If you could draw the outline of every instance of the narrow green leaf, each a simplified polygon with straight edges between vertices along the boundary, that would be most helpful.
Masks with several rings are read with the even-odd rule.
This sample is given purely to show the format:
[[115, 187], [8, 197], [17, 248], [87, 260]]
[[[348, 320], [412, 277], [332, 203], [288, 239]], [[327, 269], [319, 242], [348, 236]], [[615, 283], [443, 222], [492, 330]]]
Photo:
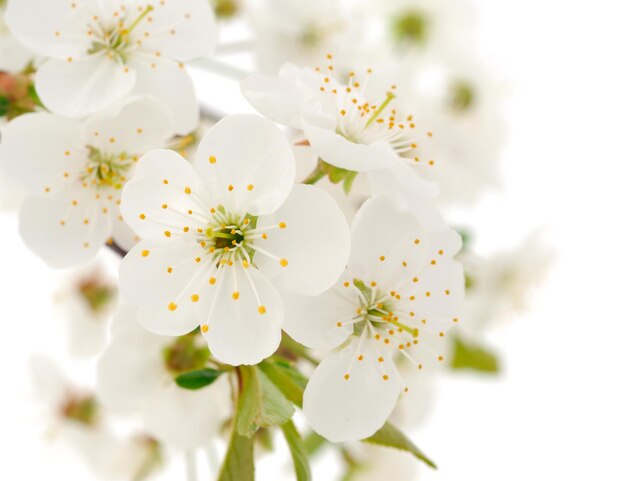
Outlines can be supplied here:
[[196, 370], [184, 373], [176, 377], [175, 381], [178, 386], [185, 389], [194, 390], [200, 389], [210, 385], [218, 379], [218, 378], [222, 373], [222, 371], [206, 368], [204, 369]]
[[265, 427], [284, 424], [296, 411], [291, 403], [257, 366], [240, 366], [242, 386], [242, 391], [237, 414], [236, 429], [239, 435], [250, 437], [261, 427]]
[[259, 367], [270, 380], [282, 393], [286, 398], [298, 407], [302, 407], [302, 402], [304, 389], [308, 381], [306, 377], [298, 371], [296, 367], [287, 360], [272, 358], [262, 362]]
[[254, 440], [250, 438], [238, 434], [234, 425], [227, 453], [225, 457], [219, 474], [218, 481], [254, 481], [255, 474], [254, 457], [253, 451], [254, 445]]
[[311, 481], [311, 473], [309, 464], [308, 455], [301, 437], [292, 421], [290, 420], [281, 426], [283, 433], [288, 445], [292, 458], [297, 481]]
[[480, 346], [470, 344], [457, 337], [454, 340], [454, 346], [453, 359], [451, 365], [451, 369], [466, 369], [489, 373], [496, 373], [500, 370], [498, 360], [495, 354]]
[[422, 461], [435, 470], [437, 466], [418, 448], [414, 444], [406, 435], [390, 423], [386, 423], [382, 428], [369, 438], [363, 440], [363, 442], [384, 446], [401, 450], [411, 453], [418, 459]]

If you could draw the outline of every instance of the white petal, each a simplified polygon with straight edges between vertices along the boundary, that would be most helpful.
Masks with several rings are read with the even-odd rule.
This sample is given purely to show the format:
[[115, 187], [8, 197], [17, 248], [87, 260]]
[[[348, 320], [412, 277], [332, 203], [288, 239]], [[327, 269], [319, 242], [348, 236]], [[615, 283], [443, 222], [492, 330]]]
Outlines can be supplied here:
[[370, 173], [371, 178], [374, 182], [376, 188], [374, 193], [393, 192], [397, 192], [408, 200], [410, 206], [413, 198], [422, 199], [432, 199], [438, 194], [438, 187], [434, 182], [427, 180], [420, 176], [416, 168], [410, 166], [403, 162], [387, 169], [379, 169]]
[[139, 322], [148, 330], [157, 334], [168, 335], [183, 335], [193, 330], [200, 324], [190, 295], [199, 292], [201, 284], [206, 283], [210, 265], [204, 261], [205, 250], [192, 239], [188, 241], [175, 237], [167, 238], [161, 240], [144, 240], [135, 246], [122, 261], [120, 267], [120, 294], [125, 301], [139, 308], [138, 315]]
[[295, 164], [293, 151], [285, 136], [272, 122], [255, 115], [232, 115], [221, 120], [205, 135], [198, 148], [196, 159], [196, 168], [204, 182], [208, 185], [211, 192], [217, 193], [222, 204], [229, 210], [237, 212], [245, 212], [255, 215], [267, 214], [275, 211], [285, 200], [293, 184], [295, 177]]
[[[221, 361], [233, 365], [256, 364], [273, 354], [279, 346], [281, 338], [281, 328], [284, 318], [284, 309], [282, 300], [279, 294], [266, 277], [254, 268], [245, 269], [238, 265], [223, 268], [216, 287], [215, 304], [206, 312], [208, 331], [204, 334], [212, 354]], [[234, 299], [233, 292], [239, 292], [238, 299]], [[248, 280], [246, 273], [250, 276]]]
[[388, 281], [393, 281], [400, 272], [406, 269], [403, 263], [407, 264], [412, 272], [418, 271], [427, 261], [427, 254], [421, 246], [426, 231], [420, 227], [416, 218], [406, 210], [406, 205], [399, 196], [387, 194], [376, 197], [365, 202], [355, 217], [352, 227], [352, 248], [348, 265], [349, 271], [359, 279], [368, 283], [374, 281], [382, 285], [388, 285]]
[[65, 400], [68, 393], [67, 383], [65, 378], [57, 365], [49, 359], [39, 355], [35, 355], [29, 361], [35, 397], [52, 410], [59, 408]]
[[213, 11], [208, 3], [203, 0], [186, 0], [182, 1], [175, 1], [157, 2], [153, 4], [154, 10], [150, 13], [151, 21], [139, 24], [136, 32], [137, 36], [143, 39], [146, 31], [150, 34], [142, 42], [142, 50], [152, 52], [158, 52], [165, 57], [183, 61], [210, 55], [214, 50], [217, 43], [217, 25]]
[[117, 154], [124, 152], [129, 155], [141, 155], [151, 149], [163, 148], [168, 140], [174, 135], [172, 122], [167, 111], [161, 107], [157, 100], [150, 98], [141, 98], [132, 100], [118, 108], [92, 116], [85, 124], [84, 129], [88, 144], [97, 148], [103, 153]]
[[74, 174], [83, 169], [87, 153], [81, 138], [81, 127], [79, 122], [46, 113], [34, 113], [20, 116], [9, 123], [3, 130], [0, 148], [0, 157], [2, 169], [17, 182], [33, 194], [43, 194], [48, 190], [53, 193], [67, 184], [64, 173]]
[[209, 387], [198, 391], [193, 391], [182, 389], [172, 383], [163, 386], [156, 395], [152, 397], [145, 407], [144, 414], [144, 423], [148, 432], [163, 442], [176, 448], [185, 449], [205, 446], [216, 438], [229, 413], [228, 403], [229, 399], [229, 391], [226, 376]]
[[312, 148], [321, 159], [334, 166], [357, 172], [364, 172], [391, 167], [401, 162], [401, 158], [385, 143], [377, 143], [369, 145], [355, 143], [338, 134], [332, 129], [318, 126], [303, 120], [302, 124], [304, 133]]
[[[316, 295], [333, 285], [345, 268], [350, 247], [348, 226], [339, 207], [329, 194], [314, 186], [296, 185], [283, 205], [271, 216], [261, 217], [257, 226], [259, 229], [284, 222], [286, 228], [276, 228], [267, 231], [267, 239], [259, 239], [254, 243], [262, 249], [278, 257], [278, 259], [271, 258], [259, 251], [255, 254], [254, 261], [259, 267], [280, 288], [290, 292], [309, 295]], [[279, 260], [286, 259], [288, 263], [285, 267]]]
[[[356, 293], [353, 289], [344, 293], [340, 291], [344, 286], [329, 289], [318, 296], [306, 296], [294, 294], [283, 293], [283, 298], [285, 305], [285, 323], [283, 328], [288, 335], [298, 342], [312, 349], [332, 349], [343, 343], [353, 331], [353, 325], [347, 323], [355, 314], [355, 308], [360, 305]], [[351, 293], [353, 298], [348, 298]]]
[[41, 66], [36, 74], [35, 81], [37, 91], [44, 105], [53, 112], [63, 116], [79, 118], [93, 113], [110, 105], [130, 92], [136, 84], [136, 73], [132, 70], [103, 55], [93, 55], [87, 57], [75, 59], [71, 61], [50, 59]]
[[463, 268], [460, 262], [449, 259], [438, 258], [435, 265], [428, 264], [419, 274], [419, 282], [410, 284], [407, 295], [414, 295], [416, 299], [413, 309], [419, 319], [425, 319], [429, 321], [444, 320], [446, 325], [445, 329], [436, 328], [443, 331], [452, 326], [452, 320], [460, 315], [464, 294], [464, 287], [465, 281], [463, 273]]
[[148, 95], [156, 98], [169, 113], [172, 119], [175, 132], [182, 135], [190, 133], [197, 128], [199, 121], [199, 108], [194, 85], [188, 73], [183, 65], [168, 59], [147, 58], [135, 56], [130, 59], [130, 65], [136, 69], [136, 81], [134, 95]]
[[164, 237], [166, 231], [175, 236], [182, 235], [193, 238], [198, 228], [205, 230], [208, 212], [206, 212], [211, 203], [198, 176], [191, 165], [176, 152], [168, 150], [153, 150], [143, 156], [137, 164], [132, 178], [125, 186], [122, 193], [121, 211], [124, 219], [139, 236], [146, 238], [153, 236]]
[[28, 50], [11, 35], [5, 31], [0, 34], [0, 70], [12, 73], [17, 73], [23, 70], [34, 59], [34, 54]]
[[62, 268], [75, 266], [85, 262], [94, 257], [112, 233], [111, 215], [103, 211], [105, 203], [97, 200], [92, 189], [84, 188], [79, 184], [65, 189], [59, 193], [40, 197], [31, 197], [24, 202], [20, 214], [20, 233], [26, 245], [52, 267]]
[[113, 225], [112, 238], [116, 245], [125, 251], [129, 251], [136, 245], [140, 238], [125, 222], [117, 217], [112, 219]]
[[[159, 387], [167, 375], [164, 368], [162, 350], [168, 338], [154, 335], [142, 329], [134, 329], [125, 331], [113, 337], [112, 341], [99, 359], [97, 368], [98, 384], [98, 397], [107, 408], [123, 413], [131, 411], [137, 408], [151, 396]], [[120, 323], [120, 316], [127, 317], [124, 322], [137, 324], [136, 313], [135, 309], [124, 308], [117, 314], [115, 322]]]
[[19, 41], [34, 52], [40, 55], [61, 59], [85, 54], [92, 42], [87, 33], [87, 28], [81, 28], [80, 19], [84, 14], [80, 12], [78, 8], [72, 8], [72, 3], [65, 0], [14, 0], [8, 3], [5, 20], [12, 32]]
[[[374, 341], [367, 340], [358, 352], [356, 338], [349, 346], [323, 360], [313, 373], [305, 390], [303, 405], [304, 414], [312, 429], [332, 442], [342, 442], [358, 440], [369, 437], [383, 426], [396, 404], [401, 388], [401, 382], [390, 358], [382, 362], [377, 361], [381, 355]], [[359, 355], [363, 356], [362, 360], [358, 360]]]

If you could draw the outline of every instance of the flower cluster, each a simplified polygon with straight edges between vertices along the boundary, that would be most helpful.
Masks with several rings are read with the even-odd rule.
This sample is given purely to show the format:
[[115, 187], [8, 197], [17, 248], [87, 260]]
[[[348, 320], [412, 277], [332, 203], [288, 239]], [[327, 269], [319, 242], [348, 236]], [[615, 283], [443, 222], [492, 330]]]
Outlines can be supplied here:
[[[95, 389], [76, 390], [56, 369], [39, 360], [33, 371], [53, 423], [72, 433], [72, 442], [103, 477], [144, 480], [160, 467], [163, 452], [212, 447], [228, 426], [232, 431], [218, 480], [253, 481], [254, 444], [281, 430], [289, 446], [299, 480], [310, 480], [310, 467], [301, 436], [291, 418], [301, 408], [314, 441], [340, 443], [362, 440], [406, 451], [427, 464], [435, 466], [393, 423], [413, 427], [425, 413], [433, 377], [444, 369], [497, 370], [497, 358], [483, 346], [474, 319], [488, 311], [490, 320], [514, 303], [530, 270], [504, 256], [485, 260], [472, 253], [466, 232], [459, 233], [448, 226], [446, 206], [474, 199], [494, 178], [491, 162], [498, 148], [496, 118], [477, 69], [448, 59], [457, 46], [440, 30], [458, 26], [458, 18], [432, 0], [368, 2], [369, 10], [341, 2], [257, 2], [190, 0], [10, 0], [0, 4], [3, 21], [0, 25], [0, 170], [26, 197], [19, 211], [19, 231], [26, 246], [50, 267], [79, 269], [65, 279], [59, 299], [68, 322], [70, 352], [81, 358], [97, 357]], [[206, 105], [229, 94], [209, 82], [210, 99], [201, 110], [187, 64], [239, 77], [239, 90], [258, 114], [218, 115]], [[227, 32], [233, 16], [248, 22], [258, 73], [246, 72], [222, 59], [250, 42], [217, 42], [218, 26]], [[121, 436], [104, 423], [114, 416], [134, 417], [141, 429]], [[344, 448], [349, 478], [368, 467], [351, 443]], [[437, 94], [427, 88], [427, 79], [439, 79]], [[120, 262], [102, 253], [103, 246], [122, 257]]]

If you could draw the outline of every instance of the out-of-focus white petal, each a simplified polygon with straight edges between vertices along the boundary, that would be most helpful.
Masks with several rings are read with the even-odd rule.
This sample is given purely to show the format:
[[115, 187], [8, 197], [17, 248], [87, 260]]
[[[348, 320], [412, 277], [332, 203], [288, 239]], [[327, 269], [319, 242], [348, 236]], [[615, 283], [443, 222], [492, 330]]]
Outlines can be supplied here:
[[279, 287], [290, 292], [309, 295], [316, 295], [334, 284], [345, 267], [350, 247], [348, 226], [339, 207], [329, 194], [314, 186], [296, 185], [283, 205], [273, 215], [259, 218], [258, 230], [262, 230], [273, 225], [277, 227], [267, 231], [267, 239], [258, 239], [255, 245], [277, 258], [270, 257], [259, 250], [255, 255], [254, 261], [265, 274]]
[[281, 338], [281, 328], [284, 318], [283, 302], [280, 295], [264, 275], [254, 268], [245, 269], [237, 265], [224, 268], [214, 289], [217, 289], [207, 313], [208, 321], [202, 320], [209, 328], [203, 332], [213, 355], [221, 361], [233, 365], [256, 364], [273, 354], [279, 346]]
[[229, 391], [226, 377], [220, 379], [207, 388], [196, 391], [182, 389], [173, 383], [163, 386], [159, 391], [157, 396], [153, 396], [145, 406], [144, 421], [147, 431], [163, 442], [176, 448], [185, 449], [205, 446], [210, 442], [215, 439], [228, 415]]
[[58, 193], [40, 197], [31, 197], [24, 202], [20, 214], [19, 227], [20, 233], [26, 245], [52, 267], [61, 268], [75, 266], [85, 262], [94, 257], [111, 234], [112, 229], [110, 213], [103, 207], [104, 203], [97, 200], [91, 190], [84, 188], [79, 183]]
[[0, 160], [2, 168], [10, 177], [33, 194], [55, 193], [68, 182], [63, 173], [73, 174], [82, 167], [76, 160], [85, 157], [87, 153], [82, 142], [80, 123], [74, 120], [61, 118], [47, 113], [33, 113], [17, 117], [3, 129], [0, 147]]
[[396, 404], [402, 385], [391, 359], [381, 355], [374, 340], [366, 340], [359, 350], [356, 338], [349, 346], [323, 360], [313, 373], [304, 392], [303, 410], [309, 424], [318, 433], [333, 442], [343, 442], [357, 440], [369, 437], [383, 426]]
[[284, 202], [292, 187], [295, 176], [295, 164], [293, 151], [284, 135], [272, 122], [255, 115], [233, 115], [222, 119], [205, 135], [198, 148], [195, 164], [200, 176], [211, 192], [218, 196], [222, 204], [229, 210], [235, 212], [246, 212], [256, 216], [273, 212]]
[[306, 296], [294, 294], [283, 293], [283, 298], [285, 305], [285, 322], [283, 329], [296, 341], [312, 349], [332, 349], [344, 342], [353, 331], [353, 325], [348, 322], [355, 316], [355, 306], [359, 305], [358, 298], [350, 299], [348, 295], [357, 296], [354, 290], [344, 293], [339, 292], [340, 286], [328, 290], [318, 296]]
[[49, 59], [39, 68], [35, 77], [35, 84], [40, 98], [44, 105], [53, 112], [64, 116], [78, 118], [92, 114], [110, 105], [130, 92], [136, 84], [136, 74], [134, 70], [120, 64], [102, 54], [67, 60]]

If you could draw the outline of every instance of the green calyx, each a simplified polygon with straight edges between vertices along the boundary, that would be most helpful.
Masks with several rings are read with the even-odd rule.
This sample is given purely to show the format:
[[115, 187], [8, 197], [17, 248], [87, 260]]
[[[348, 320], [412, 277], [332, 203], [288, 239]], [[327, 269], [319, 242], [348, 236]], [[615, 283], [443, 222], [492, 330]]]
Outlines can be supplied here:
[[104, 310], [114, 298], [116, 293], [116, 289], [110, 285], [99, 282], [97, 279], [89, 279], [79, 284], [78, 289], [81, 296], [86, 302], [93, 312], [98, 313]]
[[197, 370], [205, 367], [210, 357], [210, 352], [205, 342], [198, 338], [195, 332], [179, 337], [168, 346], [163, 349], [163, 357], [165, 366], [168, 371], [174, 375], [178, 375], [185, 372]]
[[93, 426], [98, 422], [99, 406], [94, 396], [71, 396], [62, 408], [62, 416], [67, 419], [89, 426]]
[[415, 10], [408, 10], [392, 19], [391, 28], [391, 32], [393, 36], [398, 43], [413, 45], [422, 45], [426, 42], [428, 34], [428, 21], [426, 17], [422, 12]]
[[457, 81], [451, 86], [450, 93], [450, 108], [457, 113], [462, 113], [471, 109], [475, 103], [476, 99], [475, 92], [471, 85], [467, 82], [461, 81]]

